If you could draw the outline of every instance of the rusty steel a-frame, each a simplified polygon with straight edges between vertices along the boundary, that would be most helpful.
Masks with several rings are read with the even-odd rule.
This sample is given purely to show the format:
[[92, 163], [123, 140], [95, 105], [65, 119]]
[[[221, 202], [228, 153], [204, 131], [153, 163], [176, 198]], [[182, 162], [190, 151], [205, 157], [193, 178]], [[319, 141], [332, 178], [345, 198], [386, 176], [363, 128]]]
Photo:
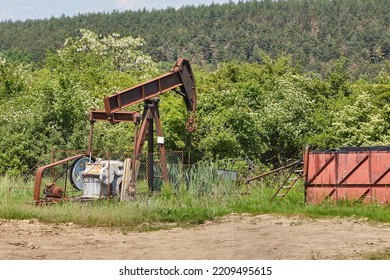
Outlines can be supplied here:
[[[120, 122], [133, 122], [136, 126], [134, 138], [134, 143], [133, 158], [131, 162], [131, 181], [129, 186], [122, 186], [128, 194], [133, 195], [136, 190], [136, 174], [137, 162], [141, 155], [143, 146], [147, 137], [148, 147], [148, 186], [150, 190], [154, 191], [154, 175], [153, 166], [154, 162], [153, 158], [154, 148], [154, 124], [156, 125], [157, 141], [160, 158], [160, 162], [163, 179], [168, 180], [168, 174], [166, 162], [163, 133], [160, 119], [159, 106], [159, 100], [158, 96], [170, 90], [173, 90], [183, 97], [187, 110], [190, 114], [185, 128], [190, 132], [194, 129], [194, 115], [196, 108], [196, 89], [195, 80], [190, 63], [187, 59], [179, 58], [173, 69], [165, 74], [154, 79], [127, 89], [112, 95], [104, 97], [104, 106], [105, 110], [90, 110], [90, 129], [87, 156], [93, 158], [93, 139], [94, 123], [97, 121], [108, 121], [112, 124], [116, 124]], [[36, 203], [40, 203], [40, 194], [43, 174], [45, 170], [55, 166], [79, 159], [87, 155], [80, 154], [38, 168], [35, 179], [34, 194], [34, 199]], [[139, 103], [144, 101], [144, 107], [142, 115], [137, 111], [124, 111], [128, 107]], [[57, 200], [55, 196], [50, 199], [53, 201], [64, 199], [59, 195]], [[53, 193], [63, 191], [57, 188], [54, 188]]]
[[[96, 120], [107, 120], [114, 124], [120, 122], [132, 122], [137, 125], [141, 121], [140, 129], [135, 129], [133, 157], [131, 166], [132, 174], [131, 182], [128, 191], [131, 195], [135, 192], [136, 172], [136, 162], [139, 158], [147, 135], [148, 149], [148, 186], [151, 191], [155, 190], [153, 185], [154, 179], [153, 159], [154, 147], [154, 123], [156, 127], [157, 141], [163, 180], [168, 180], [168, 175], [164, 142], [163, 132], [160, 119], [159, 106], [159, 95], [170, 90], [174, 90], [183, 97], [188, 112], [194, 113], [196, 109], [196, 90], [195, 79], [189, 61], [180, 57], [176, 63], [173, 70], [157, 78], [124, 90], [113, 95], [104, 97], [104, 111], [91, 110], [90, 115], [90, 124], [91, 124], [88, 153], [91, 157], [92, 153], [92, 147], [93, 125]], [[144, 107], [142, 115], [135, 111], [122, 111], [128, 107], [144, 101]], [[187, 121], [186, 129], [190, 131], [193, 130], [194, 120], [191, 116]], [[178, 87], [180, 91], [176, 90]]]

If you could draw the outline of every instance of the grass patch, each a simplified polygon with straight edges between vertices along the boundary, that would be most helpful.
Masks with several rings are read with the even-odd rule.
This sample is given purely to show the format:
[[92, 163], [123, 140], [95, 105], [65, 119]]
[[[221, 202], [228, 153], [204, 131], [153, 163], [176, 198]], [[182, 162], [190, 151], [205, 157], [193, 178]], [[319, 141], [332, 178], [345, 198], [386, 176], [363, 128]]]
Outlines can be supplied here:
[[373, 260], [390, 260], [390, 248], [387, 249], [383, 251], [374, 253], [367, 255], [368, 256], [364, 259]]
[[117, 227], [124, 233], [131, 231], [148, 231], [169, 228], [177, 226], [186, 227], [204, 223], [230, 213], [247, 213], [255, 215], [269, 213], [284, 215], [305, 215], [309, 217], [348, 217], [365, 218], [371, 221], [384, 222], [390, 222], [390, 210], [388, 206], [373, 204], [367, 205], [342, 202], [336, 204], [326, 203], [318, 206], [306, 205], [304, 201], [303, 185], [299, 184], [291, 190], [284, 200], [269, 202], [276, 189], [277, 183], [272, 187], [272, 183], [257, 183], [251, 187], [251, 192], [246, 192], [247, 186], [233, 183], [225, 178], [215, 175], [212, 167], [203, 164], [191, 171], [186, 179], [188, 183], [174, 186], [164, 185], [162, 191], [158, 194], [143, 193], [131, 201], [104, 200], [85, 203], [85, 202], [60, 203], [52, 205], [36, 206], [32, 204], [33, 190], [33, 181], [28, 181], [6, 177], [0, 178], [0, 219], [37, 219], [42, 222], [53, 223], [73, 223], [88, 226], [112, 226]]

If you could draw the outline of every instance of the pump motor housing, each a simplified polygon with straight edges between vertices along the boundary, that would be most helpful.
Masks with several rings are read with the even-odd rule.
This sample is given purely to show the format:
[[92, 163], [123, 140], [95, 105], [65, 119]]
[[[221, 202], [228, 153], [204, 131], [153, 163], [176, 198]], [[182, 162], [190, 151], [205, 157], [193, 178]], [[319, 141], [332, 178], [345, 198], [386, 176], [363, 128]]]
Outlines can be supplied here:
[[109, 160], [105, 161], [98, 161], [93, 163], [91, 162], [86, 164], [85, 170], [81, 172], [82, 180], [83, 198], [103, 198], [111, 197], [119, 195], [122, 184], [124, 163], [122, 161], [114, 160]]

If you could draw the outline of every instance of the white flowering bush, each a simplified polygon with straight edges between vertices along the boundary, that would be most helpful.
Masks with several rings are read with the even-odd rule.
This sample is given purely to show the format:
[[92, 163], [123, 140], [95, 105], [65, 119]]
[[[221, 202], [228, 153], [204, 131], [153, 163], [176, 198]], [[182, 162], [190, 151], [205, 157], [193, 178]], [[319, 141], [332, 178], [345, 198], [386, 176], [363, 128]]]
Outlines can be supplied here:
[[[147, 73], [155, 70], [156, 66], [150, 56], [143, 53], [141, 49], [145, 42], [142, 38], [134, 38], [130, 36], [126, 37], [121, 37], [119, 33], [114, 33], [107, 36], [102, 36], [97, 34], [90, 30], [82, 29], [80, 31], [82, 35], [80, 38], [68, 38], [64, 44], [64, 48], [59, 51], [59, 55], [65, 59], [69, 59], [69, 56], [73, 56], [77, 53], [88, 53], [93, 54], [99, 57], [101, 63], [108, 63], [116, 70], [122, 72], [128, 72], [135, 71], [143, 73]], [[92, 58], [89, 56], [83, 56], [87, 58]]]
[[6, 61], [6, 59], [1, 57], [0, 55], [0, 65], [5, 65]]
[[23, 93], [26, 86], [27, 81], [29, 78], [29, 71], [28, 67], [20, 63], [8, 61], [4, 58], [0, 56], [0, 96], [8, 95], [9, 96]]
[[388, 103], [381, 107], [376, 104], [374, 97], [367, 92], [363, 91], [357, 95], [356, 99], [353, 103], [345, 105], [341, 110], [333, 112], [333, 118], [332, 127], [334, 131], [335, 137], [339, 142], [339, 146], [359, 146], [382, 145], [389, 145], [390, 141], [390, 125], [384, 116], [390, 116], [390, 105]]

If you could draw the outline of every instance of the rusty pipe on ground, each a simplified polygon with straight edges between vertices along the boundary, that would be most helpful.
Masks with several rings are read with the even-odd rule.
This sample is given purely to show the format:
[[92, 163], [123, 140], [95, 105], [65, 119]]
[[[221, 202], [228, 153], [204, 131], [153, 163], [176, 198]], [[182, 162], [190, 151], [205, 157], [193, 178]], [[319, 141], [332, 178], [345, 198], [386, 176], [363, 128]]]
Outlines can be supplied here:
[[248, 184], [252, 181], [257, 180], [269, 175], [283, 170], [293, 166], [296, 165], [301, 162], [301, 159], [296, 161], [281, 167], [274, 169], [270, 171], [257, 176], [251, 178], [246, 180], [247, 185]]
[[42, 180], [43, 172], [47, 169], [51, 168], [58, 165], [66, 163], [66, 162], [75, 160], [87, 155], [83, 154], [78, 154], [78, 155], [66, 158], [56, 162], [43, 166], [39, 168], [38, 169], [36, 173], [34, 187], [34, 200], [37, 204], [39, 202], [39, 198], [41, 189]]

